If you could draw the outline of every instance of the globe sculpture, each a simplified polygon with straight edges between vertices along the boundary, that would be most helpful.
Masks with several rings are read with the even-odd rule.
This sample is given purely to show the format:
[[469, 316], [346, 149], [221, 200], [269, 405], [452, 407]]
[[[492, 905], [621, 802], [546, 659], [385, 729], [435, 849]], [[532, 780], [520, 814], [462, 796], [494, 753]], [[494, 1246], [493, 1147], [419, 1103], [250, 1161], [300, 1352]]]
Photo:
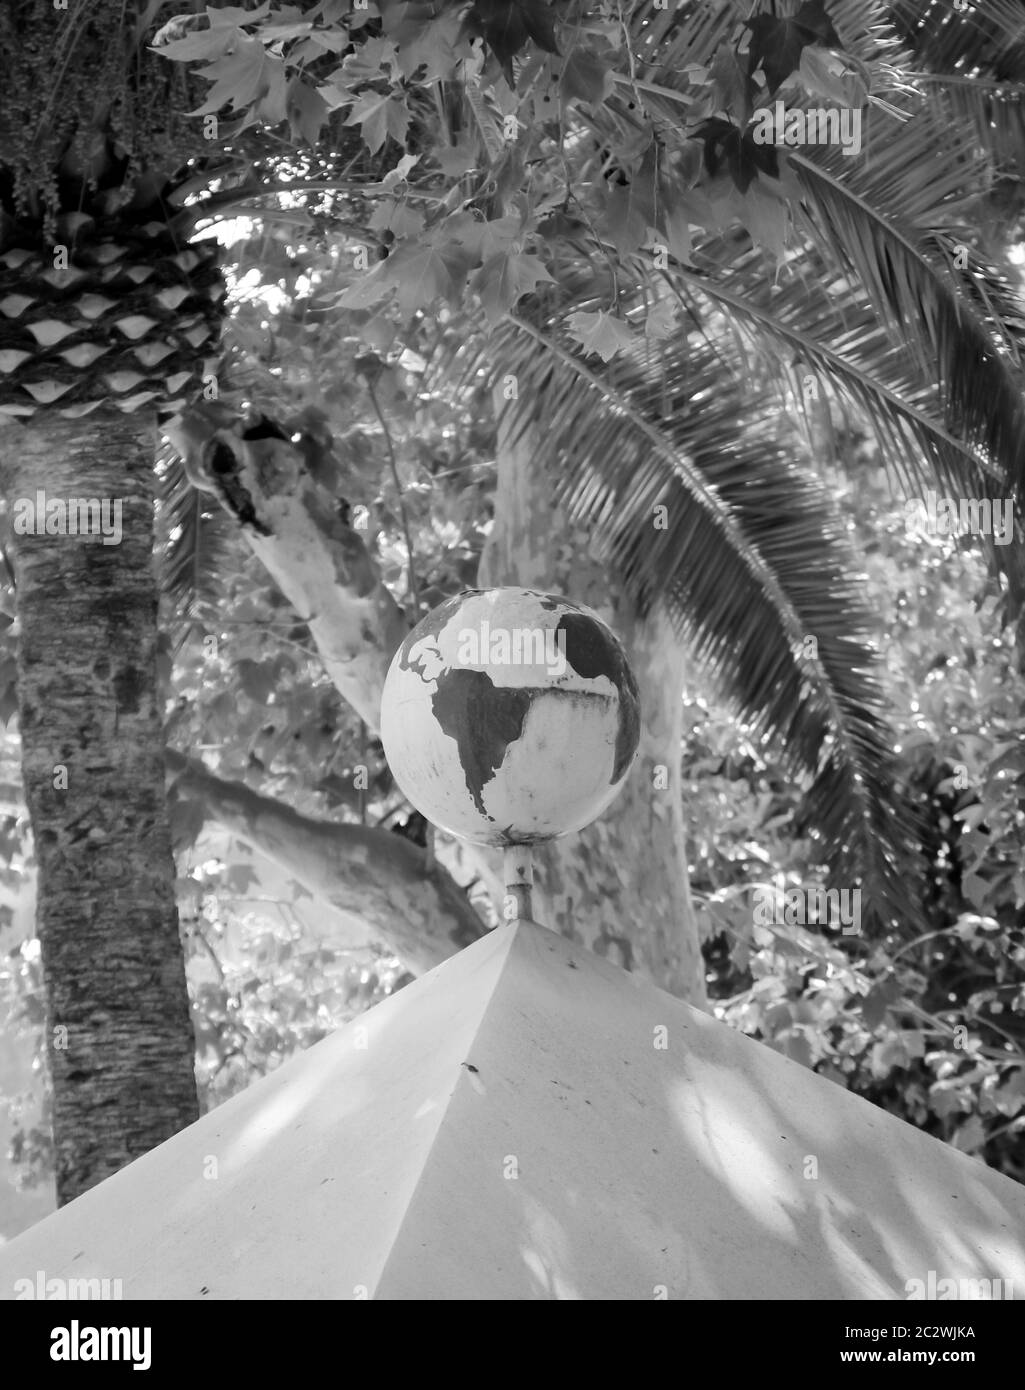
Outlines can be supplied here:
[[530, 846], [577, 831], [601, 815], [621, 789], [634, 760], [639, 738], [639, 695], [622, 646], [610, 628], [592, 610], [561, 597], [516, 587], [466, 591], [439, 605], [412, 630], [392, 659], [382, 695], [381, 738], [392, 774], [407, 799], [436, 826], [475, 843], [506, 848], [506, 880], [522, 915], [529, 916]]

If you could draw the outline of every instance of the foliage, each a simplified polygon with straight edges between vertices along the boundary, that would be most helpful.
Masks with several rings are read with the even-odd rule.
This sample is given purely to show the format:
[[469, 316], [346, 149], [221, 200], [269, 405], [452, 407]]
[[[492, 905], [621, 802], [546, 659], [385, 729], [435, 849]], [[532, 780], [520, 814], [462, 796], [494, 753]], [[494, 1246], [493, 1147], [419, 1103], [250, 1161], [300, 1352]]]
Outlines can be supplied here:
[[870, 440], [854, 435], [842, 440], [849, 476], [834, 480], [855, 520], [887, 652], [887, 701], [895, 711], [902, 774], [923, 812], [929, 930], [866, 931], [845, 936], [837, 929], [755, 925], [753, 889], [825, 886], [821, 858], [800, 825], [800, 792], [750, 736], [697, 691], [690, 695], [691, 727], [684, 756], [685, 798], [694, 880], [719, 1016], [903, 1118], [1023, 1181], [1020, 1136], [1025, 1124], [1025, 749], [1020, 731], [1025, 685], [978, 560], [939, 539], [910, 535]]
[[144, 45], [143, 38], [156, 7], [138, 0], [85, 0], [68, 8], [13, 0], [0, 11], [0, 51], [4, 56], [4, 90], [0, 110], [0, 205], [37, 217], [45, 211], [50, 218], [66, 198], [71, 184], [104, 181], [107, 194], [104, 210], [110, 212], [130, 201], [137, 181], [158, 174], [153, 191], [195, 150], [195, 126], [186, 117], [199, 84], [189, 72], [169, 68]]
[[[234, 132], [275, 126], [267, 90], [304, 90], [303, 109], [316, 113], [301, 138], [317, 142], [340, 111], [388, 171], [337, 183], [326, 205], [347, 233], [323, 308], [364, 336], [378, 373], [412, 351], [429, 359], [425, 384], [453, 404], [484, 382], [510, 382], [522, 416], [543, 401], [558, 425], [546, 437], [568, 502], [642, 610], [656, 598], [712, 664], [745, 716], [754, 714], [808, 774], [809, 805], [827, 839], [835, 878], [863, 877], [875, 911], [894, 920], [919, 910], [911, 850], [915, 817], [897, 795], [846, 557], [825, 506], [798, 501], [799, 470], [789, 470], [787, 500], [776, 497], [785, 445], [768, 446], [764, 420], [793, 396], [872, 415], [890, 472], [910, 494], [939, 484], [961, 496], [1021, 499], [1025, 399], [1020, 389], [1020, 311], [997, 248], [984, 249], [971, 224], [1005, 147], [980, 154], [977, 126], [949, 130], [916, 75], [886, 6], [866, 0], [803, 0], [741, 18], [732, 4], [601, 4], [404, 6], [385, 0], [356, 11], [342, 4], [212, 11], [159, 51], [214, 84], [204, 109]], [[825, 102], [857, 112], [869, 158], [849, 159], [837, 148], [758, 143], [756, 129], [780, 100], [798, 112]], [[982, 537], [1013, 614], [1025, 596], [1023, 557]], [[649, 503], [669, 501], [670, 525], [653, 535]], [[766, 392], [753, 419], [752, 362]], [[300, 177], [289, 186], [289, 211], [307, 186]], [[460, 320], [460, 333], [433, 335], [430, 327]]]
[[197, 1048], [197, 1076], [204, 1110], [214, 1107], [311, 1045], [412, 979], [398, 960], [371, 947], [343, 953], [312, 941], [291, 915], [287, 904], [246, 903], [256, 887], [242, 862], [231, 867], [215, 861], [195, 866], [180, 896], [181, 914], [189, 948], [190, 980]]

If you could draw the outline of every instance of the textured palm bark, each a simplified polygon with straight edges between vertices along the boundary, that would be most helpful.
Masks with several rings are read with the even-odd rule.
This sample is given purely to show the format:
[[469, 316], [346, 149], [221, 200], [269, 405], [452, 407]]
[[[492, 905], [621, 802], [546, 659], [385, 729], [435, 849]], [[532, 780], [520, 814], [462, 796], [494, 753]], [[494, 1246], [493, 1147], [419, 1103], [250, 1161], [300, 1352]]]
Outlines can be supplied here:
[[29, 425], [0, 424], [0, 474], [8, 504], [44, 489], [48, 499], [121, 499], [123, 535], [119, 545], [79, 535], [14, 535], [12, 545], [18, 604], [18, 695], [23, 777], [39, 869], [37, 923], [47, 990], [58, 1200], [63, 1205], [198, 1118], [193, 1035], [174, 889], [175, 873], [166, 808], [162, 725], [156, 675], [157, 589], [152, 565], [154, 422], [101, 409], [76, 421], [40, 416]]
[[424, 973], [486, 933], [487, 928], [458, 884], [437, 860], [429, 867], [425, 850], [390, 831], [352, 824], [317, 821], [238, 783], [220, 779], [195, 762], [169, 750], [166, 760], [178, 794], [196, 797], [211, 818], [282, 867], [319, 901], [336, 911], [360, 918], [372, 927], [373, 934], [393, 950], [413, 974]]
[[678, 639], [658, 610], [641, 620], [604, 565], [596, 561], [586, 533], [575, 533], [552, 503], [550, 478], [543, 466], [536, 425], [512, 443], [510, 415], [499, 413], [495, 522], [481, 561], [480, 585], [514, 585], [554, 592], [591, 606], [613, 629], [624, 643], [641, 695], [641, 734], [637, 761], [621, 793], [604, 815], [581, 833], [535, 848], [534, 916], [539, 921], [700, 1007], [707, 1003], [697, 921], [690, 895], [682, 816], [680, 758], [685, 657]]

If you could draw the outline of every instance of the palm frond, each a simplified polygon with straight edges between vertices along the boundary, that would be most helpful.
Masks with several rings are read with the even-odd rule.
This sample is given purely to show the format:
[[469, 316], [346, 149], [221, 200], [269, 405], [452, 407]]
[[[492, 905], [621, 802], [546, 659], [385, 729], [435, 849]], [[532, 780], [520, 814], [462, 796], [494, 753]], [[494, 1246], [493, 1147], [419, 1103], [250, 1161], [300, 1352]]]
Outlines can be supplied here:
[[1025, 72], [1025, 11], [1017, 0], [985, 0], [985, 4], [972, 4], [961, 10], [944, 0], [890, 0], [887, 8], [896, 31], [911, 49], [917, 62], [931, 71], [950, 74], [956, 73], [1015, 78]]
[[[687, 65], [709, 66], [720, 47], [761, 7], [742, 0], [684, 0], [671, 6], [659, 6], [652, 0], [634, 6], [626, 20], [630, 35], [630, 49], [638, 75], [671, 87], [680, 85], [680, 77]], [[870, 66], [881, 62], [895, 66], [907, 56], [892, 21], [888, 6], [878, 0], [827, 0], [826, 9], [845, 51]], [[781, 15], [798, 11], [802, 0], [784, 0], [775, 9]]]
[[996, 171], [1021, 178], [1025, 175], [1025, 11], [1017, 0], [998, 0], [960, 10], [936, 0], [893, 0], [889, 7], [896, 30], [911, 50], [910, 74], [948, 128], [971, 131], [978, 146], [986, 152]]
[[939, 111], [948, 128], [971, 131], [978, 146], [985, 151], [995, 170], [1019, 178], [1025, 177], [1025, 80], [1010, 81], [985, 78], [977, 75], [967, 76], [921, 72], [914, 76], [933, 107]]
[[224, 601], [230, 576], [240, 565], [237, 527], [230, 517], [205, 494], [191, 484], [179, 456], [166, 442], [157, 453], [159, 535], [163, 542], [158, 548], [158, 563], [161, 588], [184, 623], [175, 643], [176, 650], [186, 636], [191, 623], [206, 617]]
[[[759, 356], [764, 366], [798, 402], [805, 400], [808, 373], [815, 379], [814, 396], [831, 394], [856, 406], [874, 428], [897, 492], [915, 498], [936, 487], [949, 496], [1000, 499], [1009, 491], [1002, 471], [944, 422], [942, 396], [922, 362], [893, 341], [865, 298], [859, 283], [840, 276], [811, 251], [789, 280], [772, 287], [759, 272], [762, 262], [759, 253], [720, 247], [714, 271], [688, 271], [678, 267], [665, 278], [695, 320], [707, 319], [710, 305], [728, 315], [730, 330], [741, 339], [742, 350]], [[1018, 547], [996, 546], [993, 536], [979, 538], [992, 567], [1002, 569], [1019, 606], [1025, 601], [1025, 567]], [[713, 259], [695, 252], [696, 261]]]
[[[568, 520], [589, 526], [597, 555], [614, 567], [642, 613], [660, 602], [705, 669], [716, 679], [760, 737], [778, 740], [791, 771], [808, 779], [807, 813], [837, 884], [863, 879], [879, 918], [915, 916], [914, 896], [897, 866], [914, 856], [915, 814], [893, 793], [891, 739], [881, 714], [883, 703], [869, 636], [874, 624], [857, 595], [854, 557], [822, 482], [793, 458], [793, 443], [782, 438], [777, 402], [725, 367], [720, 352], [697, 333], [680, 333], [656, 354], [641, 350], [616, 366], [614, 388], [606, 367], [590, 367], [563, 345], [559, 322], [570, 310], [590, 307], [579, 294], [540, 327], [518, 320], [484, 348], [465, 348], [458, 363], [441, 356], [429, 368], [439, 388], [466, 389], [498, 361], [520, 381], [513, 437], [541, 410], [545, 456]], [[654, 508], [665, 507], [665, 529], [653, 528]], [[669, 415], [662, 414], [667, 380]]]
[[[867, 352], [860, 362], [836, 362], [863, 407], [873, 393], [881, 397], [891, 463], [907, 445], [906, 425], [911, 425], [933, 466], [970, 496], [993, 496], [984, 476], [992, 473], [1021, 502], [1025, 480], [1025, 412], [1018, 369], [1021, 304], [1005, 275], [970, 242], [968, 260], [954, 254], [978, 210], [979, 152], [971, 130], [954, 131], [913, 96], [903, 103], [911, 119], [902, 124], [876, 111], [867, 111], [867, 158], [853, 161], [832, 150], [790, 154], [806, 201], [808, 243], [792, 262], [836, 260], [869, 300], [873, 314], [903, 352], [917, 359], [917, 376], [885, 353], [881, 361], [895, 379], [874, 384], [866, 376]], [[638, 10], [639, 58], [658, 56], [667, 98], [686, 83], [685, 64], [709, 58], [736, 18], [722, 3], [693, 26], [649, 23], [643, 6]], [[879, 62], [898, 56], [885, 8], [872, 0], [839, 0], [828, 9], [841, 37], [862, 33], [864, 59]], [[856, 331], [846, 341], [863, 344], [879, 360], [879, 338], [862, 313], [854, 312]], [[914, 388], [910, 413], [892, 394], [896, 386]], [[1005, 547], [990, 557], [1009, 567]], [[764, 312], [755, 316], [764, 324], [772, 321]], [[655, 72], [655, 63], [638, 71]]]
[[[951, 133], [944, 140], [927, 110], [890, 132], [887, 140], [870, 141], [871, 159], [850, 161], [824, 147], [791, 156], [815, 230], [843, 268], [857, 276], [893, 340], [915, 354], [934, 377], [943, 402], [944, 419], [949, 429], [997, 464], [1020, 501], [1025, 494], [1025, 404], [1020, 380], [1007, 356], [998, 352], [993, 329], [974, 291], [967, 291], [954, 264], [937, 255], [933, 233], [964, 212], [954, 179], [966, 179], [966, 145]], [[944, 164], [938, 167], [935, 151], [944, 148]]]

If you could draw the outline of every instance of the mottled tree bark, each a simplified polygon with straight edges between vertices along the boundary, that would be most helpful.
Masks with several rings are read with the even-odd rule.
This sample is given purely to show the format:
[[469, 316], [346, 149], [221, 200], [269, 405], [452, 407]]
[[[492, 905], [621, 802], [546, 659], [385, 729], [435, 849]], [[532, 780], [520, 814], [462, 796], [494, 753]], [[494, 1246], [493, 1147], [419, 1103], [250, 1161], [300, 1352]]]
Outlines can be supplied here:
[[382, 828], [314, 820], [239, 783], [220, 779], [196, 763], [169, 750], [166, 759], [178, 793], [197, 798], [207, 815], [281, 866], [319, 901], [332, 910], [362, 918], [377, 937], [394, 951], [413, 974], [422, 974], [486, 933], [487, 928], [462, 889], [440, 863], [429, 864], [425, 850]]
[[307, 623], [329, 678], [371, 731], [379, 729], [381, 691], [392, 655], [412, 626], [384, 584], [362, 536], [338, 514], [338, 498], [308, 474], [299, 452], [286, 441], [274, 439], [245, 440], [228, 430], [218, 430], [197, 448], [190, 416], [170, 422], [169, 437], [182, 454], [192, 454], [191, 466], [206, 477], [203, 484], [241, 525], [248, 544], [300, 616]]
[[17, 499], [93, 499], [122, 504], [122, 539], [106, 545], [98, 535], [15, 534], [12, 544], [18, 611], [18, 691], [23, 777], [39, 867], [37, 924], [47, 987], [58, 1197], [63, 1205], [198, 1118], [193, 1037], [174, 889], [175, 873], [166, 808], [163, 732], [156, 674], [157, 592], [153, 563], [153, 422], [103, 408], [74, 421], [39, 415], [28, 425], [0, 425], [0, 471], [9, 509]]
[[[506, 422], [499, 429], [496, 519], [481, 568], [480, 583], [521, 585], [558, 592], [594, 607], [623, 639], [641, 692], [642, 724], [638, 762], [619, 798], [595, 826], [538, 851], [534, 911], [539, 921], [567, 934], [695, 1004], [705, 1003], [704, 972], [686, 865], [681, 804], [680, 755], [684, 654], [660, 612], [641, 620], [593, 553], [587, 535], [574, 535], [552, 508], [549, 479], [537, 462], [542, 454], [529, 432], [512, 447]], [[247, 443], [222, 430], [216, 435], [224, 454], [205, 449], [209, 487], [241, 522], [249, 544], [304, 618], [335, 686], [373, 730], [378, 728], [381, 690], [390, 659], [409, 626], [381, 582], [374, 560], [358, 535], [336, 517], [326, 490], [303, 473], [297, 452], [282, 440]], [[473, 845], [466, 850], [490, 885], [498, 885], [498, 906], [501, 910], [501, 857]]]
[[656, 610], [642, 620], [603, 564], [596, 559], [586, 534], [574, 532], [552, 502], [551, 476], [546, 473], [536, 425], [511, 442], [511, 420], [508, 411], [499, 415], [495, 520], [481, 563], [480, 585], [518, 585], [557, 593], [592, 607], [623, 640], [640, 691], [641, 735], [637, 761], [619, 796], [599, 820], [578, 834], [535, 848], [534, 914], [536, 919], [700, 1007], [706, 1000], [698, 927], [690, 895], [682, 816], [680, 766], [685, 652], [662, 613]]

